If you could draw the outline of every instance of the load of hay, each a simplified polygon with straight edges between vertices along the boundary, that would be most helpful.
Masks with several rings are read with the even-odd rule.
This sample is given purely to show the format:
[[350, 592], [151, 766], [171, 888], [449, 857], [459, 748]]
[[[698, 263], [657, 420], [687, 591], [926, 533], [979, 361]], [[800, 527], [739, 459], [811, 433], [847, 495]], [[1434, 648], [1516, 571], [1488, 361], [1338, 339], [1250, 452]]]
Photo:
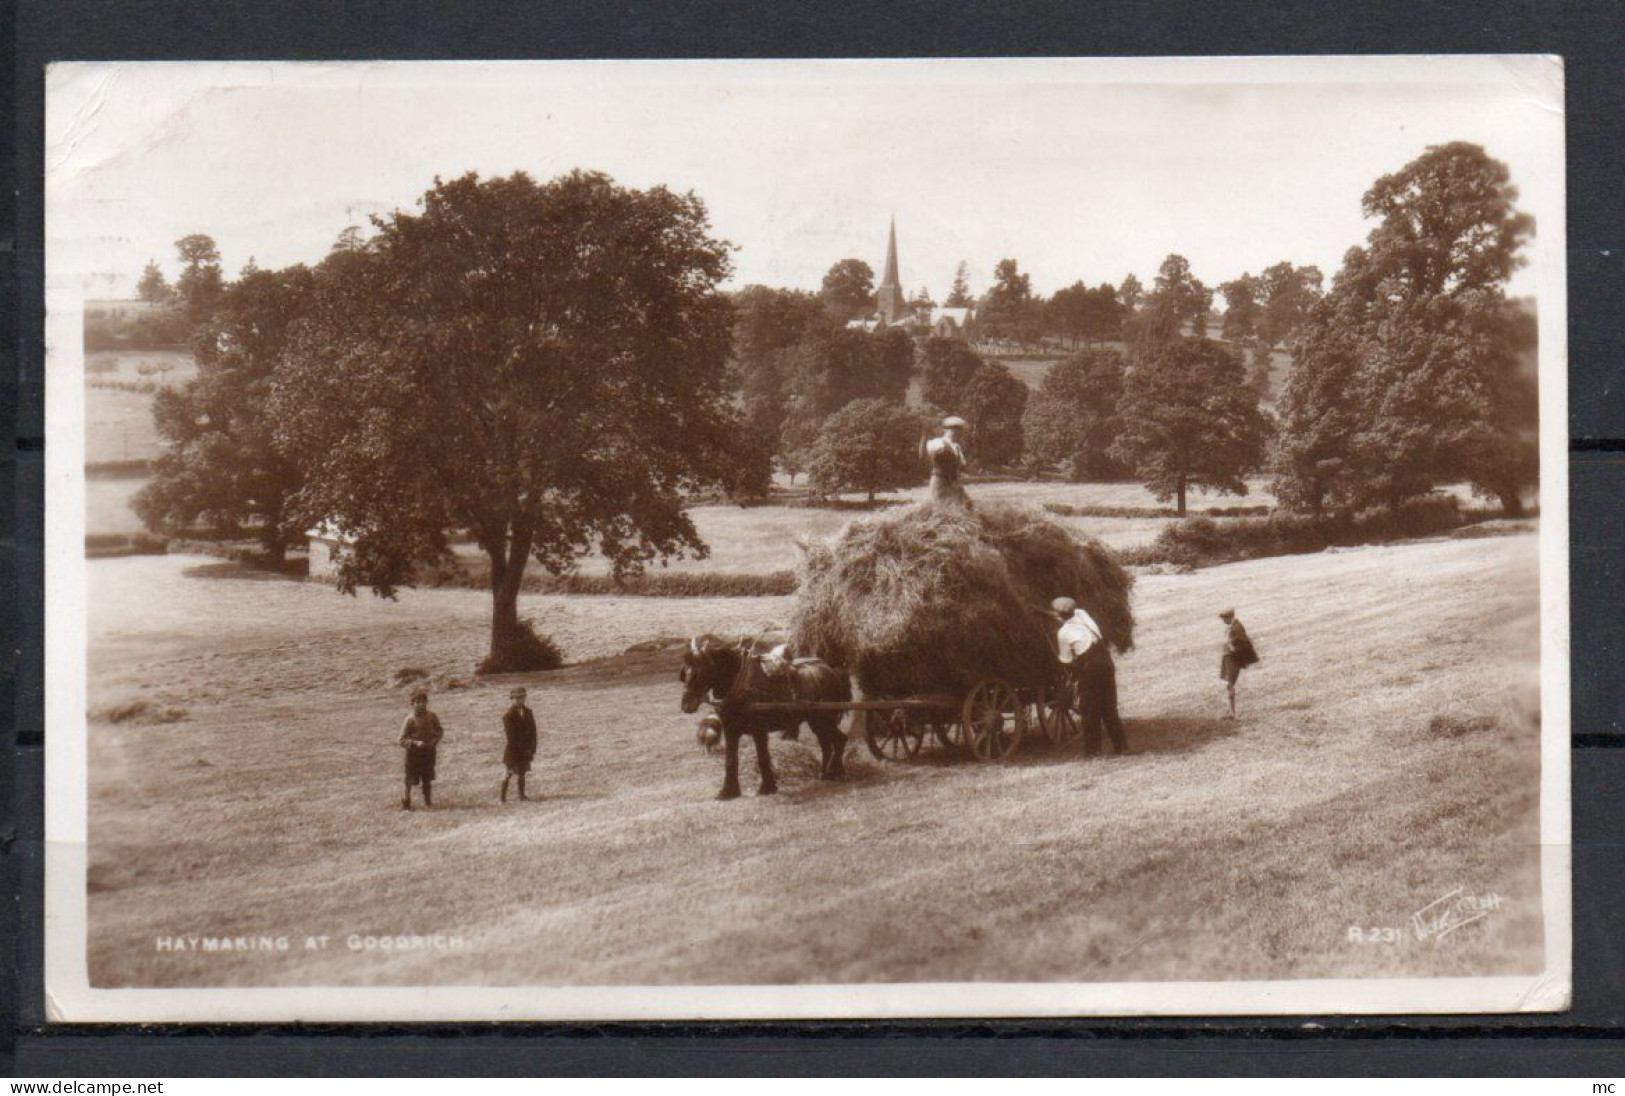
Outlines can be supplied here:
[[1133, 580], [1109, 548], [1034, 510], [1006, 505], [981, 505], [972, 509], [925, 504], [853, 523], [831, 544], [806, 546], [799, 594], [792, 622], [792, 643], [799, 654], [815, 654], [851, 672], [864, 696], [879, 697], [965, 692], [984, 677], [999, 675], [1020, 688], [1047, 682], [1055, 657], [1052, 641], [1057, 624], [1048, 607], [1055, 596], [1071, 596], [1095, 618], [1108, 642], [1120, 652], [1132, 648], [1133, 618], [1129, 603]]

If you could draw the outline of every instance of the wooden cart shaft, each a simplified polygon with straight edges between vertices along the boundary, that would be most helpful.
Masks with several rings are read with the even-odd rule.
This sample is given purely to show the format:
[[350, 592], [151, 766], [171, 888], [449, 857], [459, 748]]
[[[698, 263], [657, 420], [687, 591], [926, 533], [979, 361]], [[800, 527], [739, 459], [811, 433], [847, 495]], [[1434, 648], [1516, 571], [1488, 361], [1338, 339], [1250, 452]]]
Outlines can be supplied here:
[[739, 705], [737, 710], [743, 714], [787, 714], [815, 712], [885, 711], [902, 710], [925, 711], [957, 711], [962, 703], [959, 698], [944, 696], [900, 698], [888, 700], [780, 702], [775, 701], [749, 702]]

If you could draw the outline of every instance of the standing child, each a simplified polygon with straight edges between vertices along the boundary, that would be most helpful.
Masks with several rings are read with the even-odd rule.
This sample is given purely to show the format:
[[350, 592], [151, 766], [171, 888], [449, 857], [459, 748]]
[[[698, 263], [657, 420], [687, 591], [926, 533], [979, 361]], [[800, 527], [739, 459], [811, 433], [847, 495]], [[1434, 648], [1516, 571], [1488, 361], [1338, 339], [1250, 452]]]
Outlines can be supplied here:
[[443, 736], [443, 729], [437, 715], [428, 709], [428, 692], [420, 688], [413, 691], [411, 698], [412, 712], [406, 718], [399, 741], [405, 753], [405, 786], [401, 809], [411, 810], [411, 792], [414, 785], [421, 785], [424, 807], [432, 807], [432, 783], [435, 777], [437, 747]]
[[507, 800], [510, 780], [517, 775], [519, 800], [526, 800], [526, 780], [537, 746], [537, 727], [533, 713], [526, 704], [527, 693], [523, 687], [515, 687], [510, 691], [511, 705], [503, 715], [503, 725], [506, 741], [503, 759], [506, 770], [501, 786], [500, 799], [504, 804]]
[[1236, 719], [1236, 687], [1242, 670], [1257, 663], [1259, 658], [1254, 647], [1233, 608], [1224, 608], [1219, 615], [1226, 628], [1226, 637], [1221, 658], [1220, 676], [1226, 683], [1228, 703], [1228, 712], [1224, 719], [1232, 720]]

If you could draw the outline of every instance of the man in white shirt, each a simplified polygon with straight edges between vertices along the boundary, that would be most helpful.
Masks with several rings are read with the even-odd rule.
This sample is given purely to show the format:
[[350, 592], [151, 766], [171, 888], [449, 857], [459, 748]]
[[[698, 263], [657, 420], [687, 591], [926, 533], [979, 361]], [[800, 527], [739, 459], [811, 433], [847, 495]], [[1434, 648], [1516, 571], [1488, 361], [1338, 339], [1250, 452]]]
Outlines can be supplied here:
[[960, 477], [966, 461], [962, 438], [968, 423], [957, 416], [949, 416], [942, 421], [943, 434], [923, 443], [921, 449], [930, 467], [931, 475], [930, 485], [932, 501], [949, 505], [969, 506], [969, 498], [960, 482]]
[[1071, 598], [1059, 597], [1052, 604], [1053, 610], [1063, 622], [1058, 633], [1058, 659], [1072, 673], [1077, 684], [1078, 706], [1085, 737], [1085, 751], [1091, 754], [1100, 752], [1103, 729], [1110, 738], [1114, 753], [1121, 755], [1128, 752], [1125, 733], [1118, 712], [1115, 667], [1107, 642], [1094, 618]]

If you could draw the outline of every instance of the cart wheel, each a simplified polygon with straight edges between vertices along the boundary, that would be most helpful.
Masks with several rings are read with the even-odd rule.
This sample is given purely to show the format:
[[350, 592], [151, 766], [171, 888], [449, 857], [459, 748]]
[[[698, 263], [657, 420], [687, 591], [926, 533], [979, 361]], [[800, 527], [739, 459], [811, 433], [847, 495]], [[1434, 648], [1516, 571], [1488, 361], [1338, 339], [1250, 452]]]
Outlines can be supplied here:
[[1038, 692], [1036, 708], [1039, 726], [1050, 743], [1059, 745], [1076, 737], [1080, 733], [1077, 716], [1072, 710], [1065, 686], [1042, 686]]
[[926, 729], [924, 723], [916, 716], [904, 709], [899, 709], [893, 712], [893, 724], [901, 722], [899, 729], [906, 751], [906, 756], [911, 759], [918, 755], [922, 747]]
[[924, 727], [915, 720], [906, 709], [898, 708], [885, 713], [873, 712], [866, 713], [865, 738], [869, 749], [876, 759], [897, 760], [914, 757], [918, 754], [924, 735]]
[[960, 737], [958, 724], [935, 716], [930, 719], [930, 729], [939, 746], [944, 749], [951, 749], [958, 745]]
[[978, 683], [966, 698], [963, 707], [963, 723], [965, 735], [972, 752], [980, 760], [1008, 759], [1018, 751], [1025, 728], [1025, 712], [1019, 697], [1006, 682], [998, 678], [988, 678]]

